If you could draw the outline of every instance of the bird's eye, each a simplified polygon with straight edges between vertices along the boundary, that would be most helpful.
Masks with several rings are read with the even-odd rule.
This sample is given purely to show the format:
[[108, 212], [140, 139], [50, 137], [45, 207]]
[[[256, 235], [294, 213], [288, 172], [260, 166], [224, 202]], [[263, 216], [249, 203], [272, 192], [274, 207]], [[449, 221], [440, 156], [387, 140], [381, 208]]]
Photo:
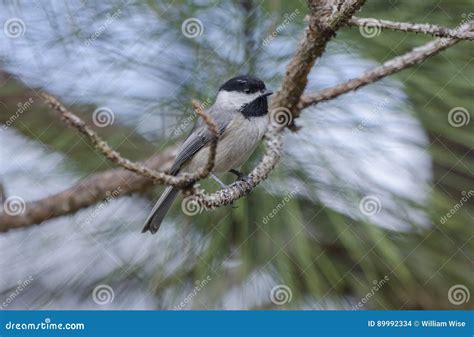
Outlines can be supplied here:
[[249, 88], [245, 88], [247, 89], [244, 89], [245, 94], [246, 93], [250, 93], [250, 89]]

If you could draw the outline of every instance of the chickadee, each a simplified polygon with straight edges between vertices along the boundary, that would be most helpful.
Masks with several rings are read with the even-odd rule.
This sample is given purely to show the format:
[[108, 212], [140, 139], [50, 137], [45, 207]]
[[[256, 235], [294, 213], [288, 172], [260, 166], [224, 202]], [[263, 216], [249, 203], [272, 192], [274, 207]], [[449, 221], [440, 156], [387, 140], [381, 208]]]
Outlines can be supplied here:
[[[237, 170], [245, 163], [260, 143], [267, 129], [269, 121], [268, 116], [268, 106], [267, 97], [273, 93], [266, 89], [264, 82], [257, 78], [245, 75], [230, 79], [220, 87], [214, 105], [206, 112], [213, 118], [219, 129], [220, 134], [217, 145], [213, 172], [210, 176], [222, 186], [226, 186], [213, 174], [230, 172], [242, 179], [243, 175]], [[190, 134], [181, 147], [171, 168], [169, 174], [176, 175], [180, 172], [195, 172], [207, 164], [211, 143], [213, 136], [209, 131], [207, 125], [200, 119], [195, 125]], [[180, 189], [169, 186], [165, 190], [153, 208], [145, 223], [143, 232], [149, 231], [153, 234], [157, 232], [167, 212], [171, 206]]]

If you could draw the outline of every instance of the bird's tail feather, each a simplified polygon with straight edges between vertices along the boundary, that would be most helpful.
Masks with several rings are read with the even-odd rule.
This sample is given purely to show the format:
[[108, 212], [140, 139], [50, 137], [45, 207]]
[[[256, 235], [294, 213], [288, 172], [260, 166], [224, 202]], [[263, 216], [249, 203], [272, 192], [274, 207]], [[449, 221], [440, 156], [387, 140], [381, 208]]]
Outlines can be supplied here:
[[159, 199], [154, 206], [151, 212], [146, 221], [142, 232], [145, 232], [149, 230], [154, 235], [158, 230], [166, 214], [171, 206], [179, 191], [180, 190], [170, 186], [165, 189], [165, 190]]

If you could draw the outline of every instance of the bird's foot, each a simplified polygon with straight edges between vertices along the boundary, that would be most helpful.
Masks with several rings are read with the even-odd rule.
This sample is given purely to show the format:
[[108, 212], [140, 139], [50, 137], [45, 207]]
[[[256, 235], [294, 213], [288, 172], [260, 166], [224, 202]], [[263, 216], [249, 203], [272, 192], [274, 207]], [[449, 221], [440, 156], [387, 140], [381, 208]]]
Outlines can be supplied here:
[[238, 177], [237, 181], [242, 181], [248, 184], [250, 184], [252, 180], [251, 177], [250, 177], [247, 175], [240, 175], [242, 176]]
[[242, 195], [244, 195], [246, 191], [245, 190], [239, 183], [240, 182], [244, 182], [248, 184], [250, 183], [252, 179], [248, 176], [242, 175], [230, 186], [236, 186], [240, 191]]
[[230, 169], [229, 172], [237, 176], [237, 178], [236, 182], [239, 181], [243, 181], [247, 183], [250, 183], [251, 181], [250, 177], [239, 171], [234, 169]]
[[243, 173], [237, 170], [233, 169], [229, 170], [229, 172], [235, 175], [239, 178], [243, 177], [244, 175]]
[[219, 179], [219, 178], [212, 173], [210, 173], [210, 177], [223, 189], [227, 188], [230, 186], [225, 184]]

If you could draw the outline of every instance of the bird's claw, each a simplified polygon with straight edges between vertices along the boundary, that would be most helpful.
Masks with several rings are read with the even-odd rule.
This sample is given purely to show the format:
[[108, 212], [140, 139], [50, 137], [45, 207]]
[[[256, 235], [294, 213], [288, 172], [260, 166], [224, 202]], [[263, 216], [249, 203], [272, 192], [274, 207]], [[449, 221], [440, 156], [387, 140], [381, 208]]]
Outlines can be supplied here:
[[247, 175], [242, 175], [238, 177], [237, 181], [242, 181], [248, 184], [253, 180]]
[[240, 182], [244, 182], [248, 184], [251, 182], [251, 178], [248, 176], [242, 175], [230, 186], [236, 186], [240, 191], [243, 196], [245, 193], [245, 189], [238, 183]]

